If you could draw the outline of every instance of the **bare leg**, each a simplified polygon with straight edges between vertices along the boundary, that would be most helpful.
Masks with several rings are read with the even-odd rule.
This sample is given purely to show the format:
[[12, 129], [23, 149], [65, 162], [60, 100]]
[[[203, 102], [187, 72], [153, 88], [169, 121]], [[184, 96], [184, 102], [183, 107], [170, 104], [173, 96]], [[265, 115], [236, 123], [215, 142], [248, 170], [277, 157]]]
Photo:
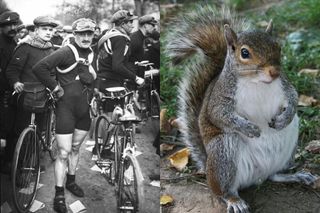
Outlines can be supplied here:
[[71, 153], [72, 141], [72, 134], [56, 134], [56, 137], [58, 149], [58, 154], [57, 158], [55, 162], [55, 169], [54, 167], [55, 173], [55, 182], [56, 186], [62, 187], [64, 183], [64, 181], [66, 174], [66, 170], [68, 163], [68, 158], [70, 151]]
[[81, 130], [75, 129], [72, 139], [72, 145], [71, 152], [69, 156], [68, 173], [68, 174], [73, 175], [75, 175], [77, 164], [78, 166], [79, 158], [79, 153], [80, 147], [84, 140], [88, 132], [88, 131]]
[[317, 176], [313, 175], [310, 172], [300, 171], [294, 174], [275, 174], [269, 177], [270, 180], [276, 182], [295, 182], [302, 183], [306, 185], [312, 185], [318, 178]]

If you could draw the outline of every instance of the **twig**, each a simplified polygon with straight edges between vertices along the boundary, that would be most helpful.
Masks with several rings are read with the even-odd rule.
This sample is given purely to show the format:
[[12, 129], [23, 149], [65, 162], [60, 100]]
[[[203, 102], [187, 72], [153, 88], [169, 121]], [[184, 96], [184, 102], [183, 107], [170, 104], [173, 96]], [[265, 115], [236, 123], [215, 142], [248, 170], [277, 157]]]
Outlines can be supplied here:
[[186, 175], [177, 177], [169, 178], [160, 178], [160, 180], [169, 181], [174, 180], [183, 179], [194, 176], [194, 174], [190, 174], [192, 175]]
[[204, 183], [194, 180], [190, 180], [193, 182], [203, 186], [207, 188], [208, 188], [208, 185]]
[[160, 142], [172, 145], [176, 145], [185, 147], [187, 145], [181, 142], [171, 141], [167, 140], [163, 140]]

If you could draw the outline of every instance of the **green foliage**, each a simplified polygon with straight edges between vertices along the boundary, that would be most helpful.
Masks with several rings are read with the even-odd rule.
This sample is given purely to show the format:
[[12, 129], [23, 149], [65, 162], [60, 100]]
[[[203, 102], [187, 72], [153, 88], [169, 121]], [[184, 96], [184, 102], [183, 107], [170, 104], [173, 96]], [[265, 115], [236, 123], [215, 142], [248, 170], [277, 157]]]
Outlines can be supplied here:
[[309, 141], [317, 139], [320, 135], [320, 129], [319, 131], [320, 123], [320, 108], [316, 107], [299, 107], [298, 110], [299, 115], [300, 119], [300, 129], [299, 127], [300, 133], [300, 137], [301, 145], [305, 146], [305, 143], [309, 142]]
[[161, 45], [161, 57], [160, 76], [160, 80], [161, 78], [160, 85], [160, 95], [162, 100], [164, 100], [164, 101], [161, 105], [162, 108], [166, 108], [168, 110], [168, 114], [166, 114], [170, 117], [175, 115], [176, 113], [176, 109], [177, 93], [180, 76], [180, 70], [171, 66], [170, 65], [169, 59], [165, 56], [163, 47], [164, 45], [162, 40]]

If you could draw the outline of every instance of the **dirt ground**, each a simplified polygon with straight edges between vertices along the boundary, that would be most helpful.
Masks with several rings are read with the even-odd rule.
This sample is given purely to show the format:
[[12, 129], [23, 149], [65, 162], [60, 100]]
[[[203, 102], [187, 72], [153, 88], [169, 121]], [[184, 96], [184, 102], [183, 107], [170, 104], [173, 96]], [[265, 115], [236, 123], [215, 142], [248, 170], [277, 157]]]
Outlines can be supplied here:
[[[66, 203], [68, 207], [68, 212], [72, 212], [69, 206], [71, 204], [78, 200], [86, 207], [86, 212], [91, 213], [113, 213], [117, 212], [116, 206], [115, 187], [109, 184], [102, 174], [99, 172], [91, 170], [95, 163], [92, 159], [92, 153], [85, 149], [89, 148], [85, 141], [81, 148], [80, 155], [81, 155], [76, 177], [76, 181], [85, 190], [85, 197], [81, 198], [76, 197], [66, 190], [65, 191]], [[155, 186], [150, 185], [149, 175], [159, 174], [159, 160], [160, 158], [156, 153], [155, 149], [152, 145], [153, 140], [159, 127], [158, 120], [150, 121], [140, 125], [142, 131], [140, 134], [136, 134], [136, 142], [138, 147], [138, 151], [143, 152], [137, 158], [141, 168], [144, 179], [143, 184], [145, 198], [141, 201], [143, 204], [143, 209], [139, 212], [144, 213], [155, 213], [159, 212], [160, 206], [159, 200], [160, 188]], [[53, 164], [46, 153], [45, 161], [46, 171], [40, 175], [40, 183], [44, 185], [38, 190], [36, 199], [44, 203], [45, 207], [37, 211], [37, 213], [49, 213], [53, 212], [54, 181]], [[11, 208], [13, 213], [16, 213], [13, 206], [12, 199], [11, 184], [9, 176], [1, 174], [1, 205], [7, 202]]]
[[[181, 173], [170, 167], [169, 161], [167, 158], [171, 152], [161, 157], [160, 163], [161, 183], [161, 195], [171, 195], [174, 201], [172, 205], [166, 206], [162, 206], [162, 213], [222, 213], [226, 212], [226, 208], [223, 203], [213, 196], [209, 188], [206, 183], [205, 177], [199, 177], [198, 175], [186, 174]], [[240, 196], [249, 204], [251, 213], [320, 213], [320, 189], [316, 190], [300, 184], [291, 184], [273, 183], [269, 181], [265, 181], [262, 185], [250, 187], [250, 188], [240, 191]], [[320, 175], [320, 170], [314, 169], [312, 173]]]

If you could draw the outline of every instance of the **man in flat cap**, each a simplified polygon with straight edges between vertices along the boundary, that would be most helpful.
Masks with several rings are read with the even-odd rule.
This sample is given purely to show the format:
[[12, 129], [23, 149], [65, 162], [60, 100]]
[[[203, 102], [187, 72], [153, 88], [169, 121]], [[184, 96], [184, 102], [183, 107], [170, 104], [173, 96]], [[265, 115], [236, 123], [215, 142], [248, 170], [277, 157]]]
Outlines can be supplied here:
[[15, 108], [10, 103], [11, 95], [13, 91], [12, 87], [8, 83], [6, 76], [6, 72], [7, 66], [12, 56], [14, 49], [17, 45], [15, 39], [14, 39], [17, 33], [17, 27], [20, 21], [19, 16], [16, 12], [7, 11], [0, 14], [0, 63], [0, 140], [6, 142], [6, 149], [4, 159], [4, 166], [1, 166], [1, 169], [9, 172], [10, 166], [10, 162], [13, 156], [10, 154], [14, 148], [13, 140], [14, 140], [13, 128], [15, 117]]
[[[158, 23], [153, 16], [149, 15], [146, 15], [139, 18], [139, 29], [130, 36], [131, 40], [131, 46], [132, 52], [135, 54], [131, 54], [130, 61], [134, 63], [135, 62], [139, 62], [145, 60], [146, 60], [145, 49], [144, 40], [148, 37], [156, 30], [156, 27]], [[144, 74], [140, 69], [138, 76], [142, 77], [145, 75]]]
[[[134, 62], [140, 62], [146, 60], [147, 60], [147, 56], [145, 52], [146, 47], [145, 44], [145, 39], [152, 34], [155, 30], [158, 22], [157, 22], [153, 16], [149, 15], [145, 15], [145, 16], [140, 17], [138, 21], [139, 23], [139, 29], [131, 34], [130, 38], [131, 40], [131, 47], [132, 53], [130, 56], [129, 61], [134, 64], [136, 63]], [[139, 77], [144, 78], [144, 74], [145, 68], [143, 67], [135, 66], [135, 68], [136, 72]], [[140, 102], [143, 97], [143, 92], [144, 88], [139, 89], [138, 93], [140, 94], [135, 97], [139, 97], [138, 98]], [[135, 103], [140, 109], [142, 108], [139, 103]]]
[[114, 87], [123, 86], [124, 79], [128, 79], [134, 82], [139, 85], [141, 85], [144, 83], [144, 79], [138, 77], [132, 69], [132, 64], [129, 63], [129, 57], [132, 52], [130, 46], [130, 39], [129, 35], [133, 28], [133, 20], [138, 17], [134, 16], [129, 12], [125, 10], [119, 10], [113, 15], [111, 20], [114, 24], [114, 28], [109, 31], [100, 39], [98, 43], [98, 47], [100, 50], [101, 56], [98, 60], [99, 66], [98, 81], [99, 79], [103, 90], [105, 87]]
[[[33, 67], [33, 71], [40, 81], [51, 90], [61, 96], [56, 109], [56, 137], [58, 148], [58, 155], [55, 164], [55, 187], [54, 210], [60, 213], [67, 212], [64, 194], [64, 180], [66, 175], [67, 176], [66, 185], [66, 189], [76, 196], [80, 197], [84, 197], [84, 192], [75, 181], [75, 175], [77, 166], [79, 159], [79, 149], [87, 134], [90, 127], [91, 121], [89, 113], [89, 106], [88, 102], [90, 93], [90, 87], [96, 77], [96, 73], [91, 65], [93, 58], [93, 53], [90, 47], [93, 37], [96, 24], [90, 19], [82, 18], [75, 21], [72, 25], [73, 32], [75, 40], [69, 44], [57, 50], [49, 56], [43, 59]], [[56, 68], [55, 74], [56, 78], [52, 78], [50, 72]], [[67, 175], [64, 173], [68, 167]]]
[[[34, 19], [35, 30], [35, 34], [33, 37], [29, 37], [29, 39], [22, 40], [16, 48], [14, 52], [13, 56], [10, 62], [7, 67], [6, 74], [9, 84], [13, 87], [16, 94], [23, 94], [16, 100], [17, 106], [16, 119], [14, 127], [15, 138], [14, 143], [16, 143], [21, 132], [29, 125], [31, 116], [31, 112], [25, 109], [24, 108], [24, 97], [23, 92], [25, 84], [29, 84], [33, 88], [35, 89], [43, 86], [38, 79], [32, 72], [32, 67], [39, 61], [43, 58], [49, 55], [54, 51], [53, 46], [50, 40], [53, 34], [53, 30], [57, 25], [54, 19], [48, 16], [41, 16]], [[43, 128], [43, 124], [45, 113], [43, 112], [41, 113], [36, 113], [35, 116], [36, 121], [38, 130], [41, 132]], [[10, 154], [13, 155], [13, 152]]]
[[[135, 16], [126, 10], [120, 10], [113, 14], [111, 21], [114, 23], [114, 27], [110, 30], [105, 33], [101, 38], [98, 43], [99, 54], [98, 63], [99, 68], [98, 79], [95, 86], [95, 93], [99, 94], [107, 88], [114, 87], [123, 87], [124, 82], [125, 78], [131, 80], [135, 86], [135, 84], [140, 85], [144, 84], [144, 79], [136, 75], [133, 64], [129, 62], [129, 57], [132, 52], [130, 46], [130, 39], [129, 35], [133, 28], [133, 20], [137, 18], [137, 16]], [[113, 110], [113, 103], [107, 103], [106, 106], [112, 106], [105, 110], [110, 114]]]

